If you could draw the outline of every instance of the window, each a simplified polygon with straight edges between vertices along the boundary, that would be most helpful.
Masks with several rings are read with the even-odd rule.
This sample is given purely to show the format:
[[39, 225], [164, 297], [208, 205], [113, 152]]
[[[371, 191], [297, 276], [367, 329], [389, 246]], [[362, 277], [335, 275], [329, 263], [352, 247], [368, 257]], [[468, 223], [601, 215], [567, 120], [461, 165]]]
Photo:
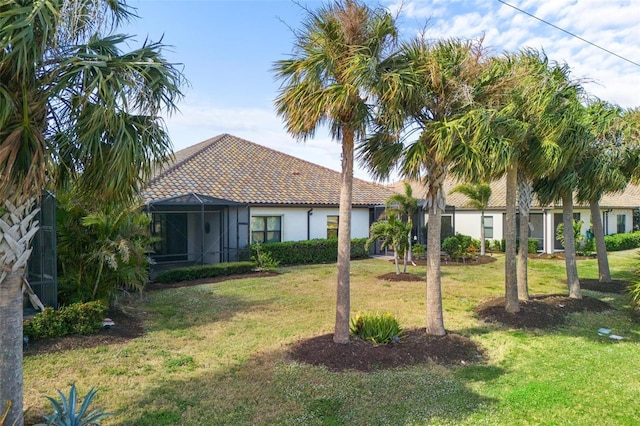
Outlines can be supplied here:
[[626, 215], [622, 214], [618, 214], [620, 215], [617, 215], [617, 233], [625, 233], [626, 231], [625, 225], [626, 223]]
[[492, 239], [493, 237], [493, 216], [485, 216], [484, 219], [484, 226], [485, 238]]
[[340, 216], [334, 215], [328, 215], [327, 218], [327, 239], [336, 238], [338, 237], [339, 217]]
[[252, 216], [251, 221], [251, 239], [252, 243], [256, 243], [281, 242], [281, 226], [282, 218], [279, 216]]

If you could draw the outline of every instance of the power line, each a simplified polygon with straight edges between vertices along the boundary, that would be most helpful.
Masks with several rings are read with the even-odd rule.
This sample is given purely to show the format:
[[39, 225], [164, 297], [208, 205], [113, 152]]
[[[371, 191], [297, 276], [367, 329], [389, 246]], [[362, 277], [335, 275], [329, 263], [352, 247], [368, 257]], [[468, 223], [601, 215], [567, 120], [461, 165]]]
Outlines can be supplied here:
[[528, 12], [510, 4], [502, 0], [497, 0], [501, 3], [512, 8], [533, 18], [545, 24], [557, 29], [571, 36], [591, 45], [608, 53], [617, 57], [638, 67], [640, 67], [640, 64], [626, 58], [594, 43], [581, 37], [562, 28], [555, 25], [532, 14]]

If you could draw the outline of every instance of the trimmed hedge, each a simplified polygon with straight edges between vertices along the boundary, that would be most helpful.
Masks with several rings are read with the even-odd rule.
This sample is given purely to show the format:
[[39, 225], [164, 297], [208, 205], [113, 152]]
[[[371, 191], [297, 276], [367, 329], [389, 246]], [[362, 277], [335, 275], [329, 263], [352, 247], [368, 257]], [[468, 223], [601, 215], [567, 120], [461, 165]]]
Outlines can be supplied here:
[[256, 267], [255, 262], [244, 261], [242, 262], [233, 262], [201, 265], [178, 268], [162, 272], [155, 277], [154, 282], [161, 283], [170, 283], [193, 280], [203, 278], [207, 278], [252, 272]]
[[[282, 265], [312, 264], [323, 263], [331, 263], [337, 261], [338, 246], [338, 239], [321, 239], [272, 243], [266, 243], [260, 245], [262, 251], [269, 253], [272, 259]], [[351, 259], [359, 259], [369, 257], [369, 252], [365, 248], [366, 238], [351, 240]], [[251, 253], [252, 257], [256, 255], [254, 246], [251, 246]]]
[[[494, 240], [492, 244], [492, 250], [501, 252], [505, 252], [506, 243], [504, 238], [500, 240]], [[528, 254], [536, 254], [538, 250], [538, 241], [535, 239], [528, 239]], [[516, 251], [519, 247], [519, 239], [517, 239], [516, 244]]]
[[605, 243], [607, 251], [617, 251], [631, 249], [640, 247], [640, 232], [635, 232], [631, 233], [624, 233], [609, 235], [605, 236]]

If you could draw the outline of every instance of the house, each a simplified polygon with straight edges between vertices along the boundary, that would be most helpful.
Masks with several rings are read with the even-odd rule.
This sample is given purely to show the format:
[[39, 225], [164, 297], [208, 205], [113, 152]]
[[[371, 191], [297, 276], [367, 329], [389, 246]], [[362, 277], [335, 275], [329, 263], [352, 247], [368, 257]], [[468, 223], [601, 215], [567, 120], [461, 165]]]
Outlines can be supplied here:
[[[633, 217], [640, 207], [640, 186], [630, 183], [623, 193], [604, 195], [600, 203], [604, 232], [608, 235], [633, 231], [634, 225]], [[450, 192], [459, 183], [449, 178], [445, 183], [447, 209], [442, 216], [442, 228], [443, 238], [458, 233], [480, 239], [481, 212], [468, 206], [469, 200], [464, 194]], [[538, 240], [539, 251], [550, 253], [564, 249], [556, 237], [557, 226], [562, 223], [562, 207], [561, 203], [542, 206], [535, 198], [530, 211], [530, 238]], [[500, 240], [504, 238], [504, 231], [506, 211], [506, 182], [504, 178], [491, 183], [492, 194], [485, 212], [485, 237], [490, 240]], [[574, 220], [583, 221], [582, 234], [586, 235], [591, 226], [590, 206], [576, 203], [574, 207]], [[424, 198], [424, 187], [413, 181], [412, 186], [413, 194], [418, 198]], [[403, 182], [397, 182], [390, 187], [398, 192], [402, 192]], [[417, 219], [424, 226], [426, 219], [425, 214]]]
[[[247, 258], [249, 245], [254, 242], [293, 241], [337, 237], [341, 177], [340, 173], [237, 137], [227, 134], [223, 134], [176, 152], [173, 161], [160, 168], [143, 192], [146, 208], [152, 217], [152, 231], [161, 240], [155, 248], [154, 259], [159, 267], [234, 261]], [[382, 211], [384, 203], [393, 192], [389, 187], [354, 178], [353, 188], [351, 237], [356, 238], [368, 238], [370, 225]]]

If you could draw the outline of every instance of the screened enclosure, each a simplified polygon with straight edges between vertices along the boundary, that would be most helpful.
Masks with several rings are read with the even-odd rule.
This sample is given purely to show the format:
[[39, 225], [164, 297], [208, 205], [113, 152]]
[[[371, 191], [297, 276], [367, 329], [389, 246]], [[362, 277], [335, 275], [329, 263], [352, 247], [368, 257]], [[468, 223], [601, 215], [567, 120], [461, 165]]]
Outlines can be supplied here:
[[154, 262], [153, 271], [182, 266], [249, 260], [250, 218], [250, 210], [248, 205], [193, 193], [152, 202], [147, 205], [147, 211], [151, 216], [152, 234], [158, 238], [151, 256]]
[[[57, 308], [57, 265], [56, 242], [56, 202], [55, 197], [51, 192], [47, 192], [42, 195], [39, 206], [40, 210], [35, 218], [39, 223], [39, 230], [35, 235], [32, 241], [32, 246], [33, 250], [29, 259], [27, 270], [27, 278], [34, 292], [39, 298], [43, 305]], [[25, 307], [29, 309], [32, 308], [26, 297], [25, 303]]]

